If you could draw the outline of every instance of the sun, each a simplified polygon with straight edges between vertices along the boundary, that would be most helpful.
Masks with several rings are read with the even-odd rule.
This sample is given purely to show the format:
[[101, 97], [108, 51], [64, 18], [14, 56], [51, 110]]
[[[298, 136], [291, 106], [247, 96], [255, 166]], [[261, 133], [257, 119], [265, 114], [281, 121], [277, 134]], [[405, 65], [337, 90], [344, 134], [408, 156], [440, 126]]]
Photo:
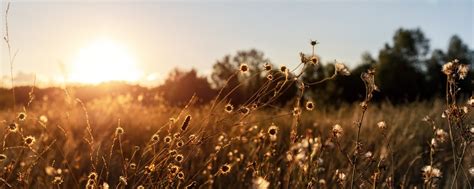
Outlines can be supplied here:
[[132, 57], [127, 48], [111, 40], [105, 39], [101, 39], [93, 42], [79, 51], [76, 58], [73, 61], [68, 73], [68, 78], [69, 82], [74, 82], [91, 84], [95, 84], [110, 81], [121, 81], [134, 82], [139, 80], [142, 74], [138, 68], [137, 63], [134, 57]]

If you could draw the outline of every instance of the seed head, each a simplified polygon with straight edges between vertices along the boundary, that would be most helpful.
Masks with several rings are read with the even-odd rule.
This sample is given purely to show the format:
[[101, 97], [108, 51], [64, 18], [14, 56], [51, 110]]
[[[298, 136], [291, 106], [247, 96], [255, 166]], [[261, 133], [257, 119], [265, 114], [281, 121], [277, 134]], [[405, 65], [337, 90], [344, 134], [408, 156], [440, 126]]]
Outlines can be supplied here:
[[180, 173], [179, 171], [177, 175], [178, 179], [183, 180], [184, 180], [184, 174], [181, 170]]
[[234, 108], [233, 105], [229, 104], [228, 103], [225, 107], [225, 111], [228, 113], [231, 113], [232, 112]]
[[422, 168], [423, 175], [425, 182], [429, 182], [432, 179], [437, 178], [441, 178], [442, 174], [440, 170], [439, 169], [434, 167], [430, 165], [428, 165]]
[[177, 154], [175, 157], [175, 161], [179, 162], [180, 163], [183, 161], [184, 157], [182, 154]]
[[318, 60], [317, 56], [311, 56], [310, 61], [312, 64], [317, 65], [319, 64], [319, 58]]
[[272, 124], [268, 129], [268, 134], [272, 136], [277, 135], [278, 131], [278, 127], [273, 123]]
[[271, 81], [272, 79], [273, 81], [273, 75], [272, 74], [268, 74], [266, 78]]
[[52, 182], [53, 184], [58, 185], [62, 184], [63, 182], [63, 178], [59, 176], [55, 176]]
[[454, 63], [452, 62], [448, 62], [442, 66], [442, 72], [447, 75], [449, 76], [450, 75], [454, 73], [455, 67]]
[[223, 174], [228, 174], [231, 170], [231, 166], [229, 164], [225, 164], [220, 167], [220, 172]]
[[89, 179], [92, 180], [97, 180], [98, 176], [96, 172], [91, 172], [88, 176]]
[[129, 169], [135, 170], [137, 167], [136, 163], [130, 163], [129, 167], [131, 168]]
[[4, 154], [0, 154], [0, 162], [2, 162], [6, 160], [7, 158], [8, 157]]
[[264, 66], [265, 71], [270, 71], [272, 68], [271, 64], [267, 63], [265, 63]]
[[8, 125], [8, 130], [11, 132], [17, 132], [18, 130], [18, 124], [16, 123], [12, 123]]
[[385, 121], [381, 121], [377, 123], [377, 127], [382, 130], [386, 129], [386, 125]]
[[339, 75], [348, 76], [350, 75], [350, 73], [346, 65], [342, 63], [336, 62], [335, 65], [335, 69], [336, 71]]
[[171, 143], [172, 139], [171, 136], [166, 136], [164, 139], [165, 143], [169, 143], [167, 144]]
[[19, 121], [23, 121], [26, 120], [27, 115], [25, 114], [27, 113], [22, 112], [20, 113], [19, 113], [17, 118], [18, 118]]
[[184, 141], [180, 140], [176, 143], [177, 148], [178, 147], [179, 148], [183, 146], [184, 145]]
[[335, 124], [337, 125], [334, 125], [332, 129], [332, 133], [335, 138], [340, 138], [343, 134], [343, 130], [342, 128], [339, 124]]
[[160, 138], [158, 134], [154, 134], [153, 136], [152, 134], [151, 141], [154, 142], [158, 142]]
[[115, 134], [118, 135], [122, 135], [124, 133], [124, 129], [123, 128], [119, 126], [119, 127], [116, 128]]
[[306, 108], [306, 110], [311, 111], [314, 109], [314, 103], [311, 101], [307, 101], [305, 106]]
[[445, 142], [448, 137], [448, 133], [446, 132], [442, 129], [436, 129], [435, 134], [435, 139], [438, 141], [442, 143]]
[[241, 107], [240, 109], [240, 113], [244, 114], [245, 115], [249, 113], [250, 111], [248, 107]]
[[283, 65], [283, 66], [280, 67], [280, 71], [284, 73], [288, 72], [287, 71], [287, 67]]
[[469, 66], [465, 64], [459, 64], [458, 69], [458, 74], [460, 79], [463, 80], [467, 75], [469, 71]]
[[248, 65], [244, 63], [243, 62], [240, 66], [240, 69], [241, 73], [244, 73], [248, 71], [249, 69]]
[[42, 115], [39, 117], [39, 121], [43, 123], [43, 124], [48, 122], [48, 118], [44, 115]]
[[24, 138], [24, 141], [27, 146], [32, 146], [35, 142], [36, 139], [32, 136], [28, 136]]

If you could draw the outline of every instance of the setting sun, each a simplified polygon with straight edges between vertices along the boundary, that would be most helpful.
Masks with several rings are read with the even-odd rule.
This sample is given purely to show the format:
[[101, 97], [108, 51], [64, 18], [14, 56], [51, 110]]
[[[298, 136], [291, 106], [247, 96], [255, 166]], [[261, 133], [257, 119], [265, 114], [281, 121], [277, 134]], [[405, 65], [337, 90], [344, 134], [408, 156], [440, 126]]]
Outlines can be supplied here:
[[87, 83], [92, 84], [110, 81], [127, 81], [131, 82], [136, 81], [140, 78], [141, 74], [137, 66], [136, 61], [125, 47], [113, 41], [105, 39], [100, 39], [81, 49], [75, 59], [73, 60], [68, 79], [71, 82]]

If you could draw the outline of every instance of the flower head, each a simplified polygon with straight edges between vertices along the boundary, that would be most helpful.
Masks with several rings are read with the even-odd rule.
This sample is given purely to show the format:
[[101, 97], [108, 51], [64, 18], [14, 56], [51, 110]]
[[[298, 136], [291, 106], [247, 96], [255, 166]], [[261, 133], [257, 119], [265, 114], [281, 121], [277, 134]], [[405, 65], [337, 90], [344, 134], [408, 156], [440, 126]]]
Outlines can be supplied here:
[[246, 73], [249, 69], [248, 65], [244, 63], [243, 62], [240, 66], [240, 69], [241, 73]]
[[335, 138], [340, 138], [343, 134], [343, 130], [342, 128], [339, 124], [335, 124], [337, 125], [334, 125], [332, 129], [332, 133]]
[[336, 62], [334, 66], [335, 66], [335, 68], [336, 72], [340, 75], [349, 76], [350, 74], [350, 73], [346, 65], [342, 63]]
[[24, 138], [24, 143], [28, 146], [32, 146], [35, 142], [36, 139], [32, 136], [28, 136]]
[[225, 106], [225, 110], [227, 113], [231, 113], [232, 112], [234, 108], [233, 105], [229, 104], [228, 104], [226, 105]]
[[19, 113], [17, 118], [18, 118], [19, 121], [23, 121], [26, 120], [27, 115], [25, 114], [27, 113], [22, 112], [20, 113]]
[[311, 111], [314, 109], [314, 103], [311, 101], [307, 101], [305, 106], [306, 108], [306, 110]]

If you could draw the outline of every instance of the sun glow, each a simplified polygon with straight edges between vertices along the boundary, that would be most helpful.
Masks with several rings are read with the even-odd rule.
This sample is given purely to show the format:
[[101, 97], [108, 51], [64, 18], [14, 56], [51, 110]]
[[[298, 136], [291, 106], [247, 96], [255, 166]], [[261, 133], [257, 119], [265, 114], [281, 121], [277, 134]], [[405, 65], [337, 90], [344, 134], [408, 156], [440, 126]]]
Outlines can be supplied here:
[[126, 48], [110, 40], [102, 39], [92, 43], [88, 46], [80, 50], [77, 56], [72, 63], [72, 64], [68, 77], [69, 82], [75, 82], [93, 84], [110, 81], [124, 81], [133, 82], [139, 80], [142, 74], [138, 68], [136, 60], [131, 56]]

